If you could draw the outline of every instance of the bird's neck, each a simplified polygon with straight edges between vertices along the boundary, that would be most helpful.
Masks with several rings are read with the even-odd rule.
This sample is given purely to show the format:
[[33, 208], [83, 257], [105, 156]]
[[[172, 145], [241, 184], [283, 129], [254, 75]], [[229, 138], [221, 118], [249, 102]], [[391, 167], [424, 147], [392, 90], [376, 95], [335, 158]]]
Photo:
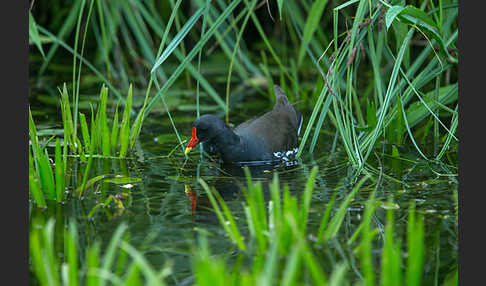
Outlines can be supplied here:
[[213, 140], [214, 144], [221, 150], [226, 150], [228, 146], [232, 146], [236, 145], [240, 143], [240, 139], [229, 126], [225, 125], [223, 129]]

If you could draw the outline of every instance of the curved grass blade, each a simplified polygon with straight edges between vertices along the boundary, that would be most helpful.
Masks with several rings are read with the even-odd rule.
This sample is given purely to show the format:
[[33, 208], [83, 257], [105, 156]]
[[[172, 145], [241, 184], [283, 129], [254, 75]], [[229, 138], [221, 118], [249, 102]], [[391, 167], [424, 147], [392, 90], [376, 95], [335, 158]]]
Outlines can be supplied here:
[[46, 202], [44, 198], [44, 195], [40, 187], [40, 184], [39, 179], [35, 171], [33, 157], [31, 153], [31, 147], [29, 147], [29, 192], [32, 197], [35, 201], [39, 207], [47, 207]]
[[96, 76], [100, 78], [114, 94], [118, 97], [123, 104], [125, 104], [125, 100], [122, 96], [120, 92], [112, 85], [108, 79], [85, 58], [80, 55], [80, 54], [76, 52], [69, 46], [68, 45], [46, 29], [38, 25], [38, 27], [39, 31], [45, 34], [50, 37], [61, 46], [69, 52], [74, 55], [84, 63], [88, 68], [96, 74]]
[[[439, 161], [448, 149], [451, 141], [452, 139], [452, 137], [449, 133], [442, 148], [436, 158]], [[451, 130], [452, 134], [454, 134], [457, 128], [458, 124], [458, 105], [456, 105], [455, 112], [453, 116], [451, 126]]]
[[[78, 0], [73, 3], [71, 10], [70, 8], [69, 14], [65, 17], [64, 22], [57, 35], [57, 39], [62, 39], [65, 35], [71, 33], [72, 29], [73, 29], [76, 22], [76, 17], [82, 1]], [[48, 66], [59, 46], [58, 42], [54, 41], [51, 46], [48, 52], [45, 60], [39, 70], [38, 77], [40, 78], [43, 74]]]
[[309, 150], [310, 153], [313, 153], [316, 145], [317, 144], [317, 140], [322, 129], [323, 124], [327, 114], [329, 110], [330, 105], [332, 101], [332, 97], [328, 96], [325, 101], [320, 113], [319, 119], [315, 128], [314, 133]]
[[30, 40], [35, 43], [35, 44], [45, 61], [46, 58], [40, 40], [39, 34], [36, 23], [31, 12], [29, 10], [29, 40]]
[[132, 101], [132, 85], [130, 84], [125, 107], [124, 112], [122, 116], [122, 121], [120, 127], [119, 144], [120, 142], [120, 155], [119, 153], [120, 158], [125, 158], [128, 151], [130, 136], [129, 131], [130, 133], [130, 117]]
[[415, 205], [416, 204], [412, 203], [409, 208], [409, 215], [407, 229], [407, 249], [408, 255], [406, 265], [406, 285], [420, 285], [422, 277], [424, 257], [424, 221], [421, 215], [416, 213], [415, 209]]
[[163, 286], [167, 284], [165, 284], [162, 279], [160, 279], [155, 270], [143, 255], [136, 249], [132, 246], [126, 242], [122, 240], [120, 243], [120, 248], [124, 251], [128, 253], [133, 259], [136, 264], [140, 267], [138, 267], [144, 274], [148, 281], [148, 285], [152, 285], [154, 286], [159, 285]]
[[[198, 119], [200, 116], [200, 82], [197, 78], [196, 85], [196, 115]], [[205, 35], [204, 34], [206, 29], [207, 19], [208, 21], [209, 1], [211, 0], [206, 0], [206, 8], [204, 14], [203, 21], [202, 19], [201, 36]], [[198, 58], [198, 62], [197, 71], [200, 73], [202, 51], [202, 50], [202, 48], [199, 52]], [[201, 144], [200, 149], [202, 149], [202, 145]], [[202, 157], [202, 152], [201, 155]]]
[[397, 57], [396, 58], [391, 75], [389, 81], [385, 98], [384, 103], [379, 111], [379, 115], [376, 127], [372, 133], [372, 136], [364, 157], [363, 158], [363, 162], [365, 162], [372, 150], [378, 136], [381, 132], [386, 112], [389, 107], [389, 104], [393, 96], [392, 91], [393, 91], [397, 81], [397, 77], [400, 70], [400, 66], [402, 62], [405, 51], [408, 47], [408, 44], [414, 33], [415, 29], [410, 29], [401, 46]]
[[[79, 92], [81, 76], [81, 71], [83, 64], [83, 56], [87, 33], [91, 16], [92, 11], [94, 6], [94, 0], [92, 0], [89, 8], [85, 26], [84, 29], [84, 33], [81, 47], [81, 51], [80, 53], [81, 57], [78, 70], [78, 75], [77, 84], [74, 84], [76, 56], [73, 55], [73, 95], [75, 96], [75, 100], [73, 103], [73, 117], [74, 135], [75, 141], [77, 138], [77, 128], [79, 101]], [[76, 46], [78, 39], [77, 40], [78, 34], [78, 30], [76, 31], [75, 46]], [[82, 8], [80, 14], [80, 19], [82, 15]], [[76, 51], [76, 47], [74, 50]]]
[[205, 9], [207, 4], [197, 10], [186, 23], [168, 45], [162, 54], [151, 69], [151, 73], [154, 73], [157, 68], [165, 61], [174, 50], [181, 42], [187, 34], [192, 28], [199, 18], [203, 13]]
[[277, 0], [278, 7], [280, 18], [281, 21], [282, 19], [282, 14], [283, 0]]
[[60, 141], [57, 137], [56, 139], [55, 156], [55, 180], [56, 194], [56, 198], [57, 202], [60, 202], [64, 200], [65, 190], [65, 168], [63, 160], [61, 154], [61, 148]]
[[[79, 86], [77, 89], [76, 80], [76, 58], [77, 60], [76, 54], [78, 49], [79, 35], [83, 13], [85, 6], [86, 0], [82, 0], [82, 2], [80, 10], [79, 10], [77, 23], [74, 40], [74, 47], [72, 71], [72, 78], [73, 96], [73, 100], [72, 100], [74, 107], [74, 121], [75, 125], [73, 126], [76, 126], [77, 120], [78, 96], [79, 96], [78, 90], [79, 92]], [[74, 127], [73, 134], [76, 134], [77, 130], [78, 129]], [[87, 29], [85, 29], [85, 34], [86, 36]], [[82, 53], [81, 51], [80, 56], [83, 57]], [[83, 46], [84, 48], [84, 43]]]
[[[113, 272], [111, 270], [113, 263], [115, 259], [116, 250], [120, 245], [122, 240], [122, 236], [128, 228], [126, 224], [122, 223], [116, 230], [111, 239], [106, 249], [106, 251], [103, 258], [101, 271], [102, 270], [107, 272], [108, 273], [109, 273]], [[107, 283], [105, 279], [101, 279], [99, 286], [103, 286]]]
[[[241, 250], [245, 250], [245, 244], [243, 240], [243, 236], [241, 236], [233, 216], [227, 207], [223, 199], [219, 195], [215, 190], [213, 196], [213, 191], [209, 187], [205, 181], [200, 178], [199, 177], [198, 181], [207, 193], [214, 210], [221, 224], [227, 233], [230, 237], [237, 245]], [[215, 196], [217, 196], [218, 201], [217, 202]]]
[[309, 14], [306, 21], [303, 34], [303, 40], [301, 43], [298, 55], [297, 66], [300, 66], [304, 57], [305, 50], [312, 38], [315, 32], [319, 25], [320, 21], [328, 0], [315, 0], [310, 9]]
[[[173, 23], [170, 20], [165, 29], [161, 29], [162, 24], [156, 23], [159, 18], [155, 18], [151, 16], [144, 6], [138, 2], [133, 2], [143, 15], [146, 20], [151, 27], [162, 39], [157, 56], [159, 56], [165, 43], [165, 39], [171, 39], [168, 35], [168, 31], [170, 28], [169, 24]], [[197, 80], [206, 91], [210, 97], [212, 97], [218, 105], [224, 110], [225, 106], [224, 101], [220, 98], [218, 94], [215, 90], [210, 84], [194, 66], [188, 61], [186, 67], [194, 78]], [[148, 102], [148, 97], [151, 86], [153, 81], [153, 77], [151, 77], [148, 85], [144, 105], [145, 108]], [[175, 49], [174, 54], [181, 63], [184, 59], [184, 57], [179, 50]], [[149, 113], [144, 110], [143, 114], [143, 118]], [[133, 134], [137, 134], [135, 131]], [[139, 121], [144, 121], [142, 119]]]
[[155, 104], [155, 103], [170, 87], [175, 81], [185, 68], [186, 68], [188, 64], [194, 57], [214, 33], [221, 24], [236, 7], [239, 4], [241, 0], [237, 0], [232, 2], [222, 14], [218, 18], [215, 22], [206, 33], [183, 60], [170, 77], [152, 99], [148, 105], [145, 113], [145, 117], [149, 113]]
[[300, 157], [304, 149], [305, 145], [305, 144], [310, 133], [312, 127], [317, 116], [319, 110], [323, 102], [326, 95], [327, 95], [328, 87], [325, 85], [323, 85], [319, 96], [313, 110], [302, 139], [298, 148], [298, 152], [296, 156], [298, 158]]
[[76, 225], [74, 221], [70, 221], [68, 229], [64, 231], [65, 242], [64, 240], [65, 245], [65, 249], [68, 271], [68, 276], [67, 285], [74, 286], [79, 285], [78, 262], [78, 257], [77, 253], [78, 249], [78, 234], [77, 230]]
[[348, 207], [355, 195], [360, 189], [364, 182], [368, 180], [371, 177], [368, 175], [366, 175], [354, 186], [351, 192], [347, 195], [345, 200], [341, 203], [339, 208], [335, 215], [331, 219], [325, 231], [322, 232], [322, 236], [318, 237], [318, 241], [322, 241], [322, 243], [328, 242], [331, 238], [335, 237], [344, 219]]
[[226, 121], [228, 124], [229, 120], [229, 101], [230, 87], [231, 77], [233, 66], [235, 60], [236, 52], [239, 47], [239, 44], [247, 23], [251, 14], [256, 4], [257, 0], [253, 0], [250, 5], [248, 9], [248, 12], [243, 22], [238, 35], [236, 41], [231, 58], [228, 73], [226, 87]]

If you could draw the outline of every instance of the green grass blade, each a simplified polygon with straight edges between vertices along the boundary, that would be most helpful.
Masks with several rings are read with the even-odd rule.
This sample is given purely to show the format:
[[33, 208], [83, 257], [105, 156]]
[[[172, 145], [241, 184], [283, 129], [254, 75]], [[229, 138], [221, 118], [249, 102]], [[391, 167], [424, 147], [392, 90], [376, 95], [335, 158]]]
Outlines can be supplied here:
[[39, 34], [36, 23], [31, 12], [29, 10], [29, 43], [30, 41], [34, 42], [42, 56], [45, 60], [45, 55], [43, 50], [42, 45], [40, 41]]
[[313, 135], [309, 149], [309, 153], [313, 153], [321, 130], [325, 119], [330, 107], [332, 100], [333, 99], [329, 96], [328, 96], [325, 101], [320, 113], [320, 115], [314, 131], [314, 135]]
[[[106, 251], [103, 257], [101, 269], [105, 271], [110, 272], [115, 259], [116, 250], [117, 250], [121, 243], [123, 234], [124, 234], [127, 229], [128, 228], [126, 224], [121, 224], [116, 230], [114, 234], [113, 234], [109, 243], [106, 249]], [[106, 285], [106, 280], [101, 278], [101, 282], [99, 286], [103, 286]]]
[[88, 153], [90, 149], [90, 138], [89, 131], [86, 119], [86, 116], [82, 113], [80, 113], [79, 116], [80, 120], [80, 124], [83, 140], [84, 144], [85, 152]]
[[122, 240], [120, 243], [120, 248], [127, 252], [133, 259], [137, 264], [139, 268], [144, 275], [147, 279], [147, 285], [154, 285], [152, 286], [160, 285], [162, 286], [166, 284], [160, 279], [153, 268], [143, 255], [137, 250], [132, 246], [126, 242]]
[[34, 163], [33, 164], [34, 161], [31, 150], [31, 147], [29, 147], [29, 192], [36, 203], [39, 207], [46, 207], [46, 202], [44, 198], [44, 195], [40, 187], [40, 184], [39, 179], [35, 170]]
[[300, 66], [304, 57], [306, 47], [307, 47], [319, 25], [320, 20], [323, 14], [325, 8], [328, 1], [326, 0], [316, 0], [312, 5], [309, 12], [306, 22], [303, 35], [303, 40], [300, 47], [298, 55], [297, 66]]
[[48, 276], [46, 266], [47, 266], [44, 262], [43, 256], [42, 237], [40, 233], [42, 229], [34, 228], [29, 231], [29, 254], [31, 261], [31, 266], [33, 270], [33, 274], [37, 277], [40, 285], [49, 285]]
[[[76, 22], [76, 17], [77, 17], [81, 2], [82, 1], [78, 0], [74, 2], [72, 7], [69, 11], [69, 14], [65, 18], [62, 27], [60, 28], [56, 38], [61, 39], [67, 34], [69, 35], [74, 27]], [[47, 68], [49, 64], [56, 52], [60, 44], [54, 41], [48, 51], [45, 61], [43, 61], [42, 65], [39, 70], [38, 77], [41, 78]]]
[[376, 191], [373, 191], [370, 197], [366, 202], [365, 210], [363, 216], [363, 228], [361, 232], [362, 236], [360, 245], [361, 249], [361, 253], [360, 260], [362, 266], [364, 279], [367, 286], [371, 286], [375, 285], [375, 275], [373, 263], [372, 246], [372, 237], [373, 239], [371, 224], [372, 216], [374, 212], [376, 207], [375, 203], [375, 199]]
[[107, 110], [108, 92], [108, 88], [102, 87], [100, 94], [100, 104], [98, 108], [99, 113], [99, 117], [96, 118], [99, 120], [98, 126], [101, 132], [101, 142], [102, 152], [103, 156], [110, 156], [111, 152], [110, 132], [109, 130], [107, 116]]
[[416, 214], [414, 202], [409, 207], [409, 218], [407, 228], [407, 250], [408, 254], [406, 268], [406, 281], [407, 285], [420, 285], [422, 277], [423, 270], [422, 265], [423, 267], [425, 249], [424, 248], [424, 222], [422, 216]]
[[[230, 86], [232, 70], [235, 59], [236, 53], [239, 47], [239, 43], [241, 39], [246, 26], [252, 11], [253, 10], [255, 6], [257, 1], [253, 0], [250, 5], [248, 9], [249, 12], [247, 14], [243, 22], [237, 37], [236, 41], [231, 58], [228, 73], [226, 85], [226, 121], [228, 124], [229, 120], [229, 102]], [[269, 85], [272, 86], [274, 85]]]
[[43, 150], [46, 152], [44, 153], [40, 152], [40, 157], [36, 159], [38, 163], [41, 183], [42, 189], [48, 199], [55, 199], [56, 195], [54, 179], [53, 171], [51, 167], [47, 150]]
[[328, 226], [322, 235], [322, 238], [317, 238], [324, 243], [330, 239], [336, 236], [339, 229], [344, 219], [348, 207], [355, 195], [360, 189], [364, 182], [370, 178], [369, 175], [366, 175], [355, 185], [350, 193], [346, 196], [345, 200], [341, 203], [339, 208], [335, 215], [331, 219]]
[[57, 37], [46, 29], [40, 26], [38, 26], [39, 31], [40, 31], [45, 34], [51, 38], [62, 47], [72, 54], [76, 56], [77, 58], [81, 60], [82, 58], [82, 63], [86, 65], [96, 76], [100, 78], [113, 93], [121, 100], [123, 104], [125, 104], [125, 100], [123, 99], [121, 94], [110, 82], [94, 65], [83, 57], [64, 42]]
[[[245, 246], [243, 238], [240, 234], [237, 226], [232, 215], [223, 200], [218, 196], [218, 201], [217, 201], [213, 192], [206, 183], [206, 182], [199, 177], [198, 181], [207, 193], [214, 210], [221, 224], [227, 233], [230, 237], [237, 245], [241, 250], [245, 250]], [[221, 212], [220, 205], [223, 210]], [[214, 191], [215, 195], [218, 192]]]
[[372, 136], [364, 157], [365, 162], [372, 150], [378, 136], [381, 132], [386, 112], [388, 110], [391, 98], [393, 97], [392, 91], [393, 91], [397, 81], [397, 77], [399, 72], [401, 63], [406, 49], [409, 47], [408, 44], [414, 33], [415, 29], [410, 29], [401, 46], [397, 57], [396, 58], [390, 78], [383, 106], [379, 109], [379, 115], [376, 128], [372, 133]]
[[205, 5], [196, 11], [181, 29], [178, 33], [168, 45], [167, 47], [151, 69], [151, 73], [154, 73], [157, 68], [163, 63], [180, 43], [189, 32], [203, 13], [205, 9]]
[[277, 0], [278, 7], [280, 18], [281, 21], [282, 19], [282, 14], [283, 0]]
[[[73, 95], [75, 95], [75, 99], [73, 103], [73, 115], [74, 137], [76, 142], [77, 136], [77, 130], [79, 102], [79, 92], [81, 77], [81, 71], [83, 64], [82, 56], [83, 56], [85, 45], [87, 32], [89, 28], [89, 24], [91, 15], [94, 5], [95, 0], [91, 0], [91, 3], [89, 7], [88, 14], [86, 20], [80, 54], [81, 56], [80, 62], [78, 70], [78, 77], [76, 86], [74, 83], [74, 75], [75, 77], [74, 69], [76, 61], [76, 57], [77, 56], [73, 55]], [[75, 46], [77, 42], [78, 31], [76, 31]], [[82, 15], [82, 9], [80, 12], [80, 20]], [[81, 146], [78, 147], [81, 148]]]
[[120, 135], [119, 139], [120, 147], [120, 155], [119, 153], [120, 158], [125, 158], [128, 150], [130, 137], [130, 117], [132, 101], [132, 85], [130, 85], [128, 93], [125, 107], [124, 112], [122, 116], [122, 121], [120, 127]]
[[87, 286], [95, 286], [99, 285], [99, 278], [98, 276], [94, 274], [94, 270], [99, 268], [100, 264], [100, 243], [101, 242], [97, 241], [92, 245], [91, 245], [87, 248], [86, 255], [86, 270], [87, 268], [85, 284]]
[[332, 195], [332, 196], [326, 207], [326, 209], [324, 213], [320, 223], [318, 232], [317, 237], [318, 239], [316, 243], [319, 244], [322, 242], [324, 232], [327, 228], [327, 226], [332, 209], [337, 195], [337, 192]]
[[393, 210], [387, 210], [387, 217], [385, 229], [385, 235], [383, 249], [383, 254], [381, 262], [380, 285], [388, 285], [395, 284], [402, 285], [401, 276], [402, 272], [401, 267], [401, 252], [399, 248], [397, 249], [398, 244], [394, 244], [394, 227]]
[[316, 176], [318, 170], [318, 166], [314, 166], [312, 169], [307, 181], [305, 187], [304, 193], [303, 193], [301, 202], [299, 218], [300, 218], [299, 224], [301, 228], [301, 233], [306, 233], [306, 227], [309, 214], [310, 203], [312, 198], [312, 194], [314, 189]]
[[111, 136], [110, 142], [111, 140], [112, 153], [115, 154], [115, 150], [117, 149], [118, 145], [118, 139], [119, 125], [119, 121], [118, 108], [119, 100], [116, 105], [115, 112], [115, 114], [113, 120]]
[[320, 94], [318, 98], [312, 113], [301, 141], [298, 148], [298, 152], [296, 156], [298, 158], [300, 157], [304, 149], [305, 145], [305, 144], [310, 133], [312, 127], [317, 116], [319, 110], [326, 95], [328, 90], [327, 86], [324, 85], [321, 90]]
[[79, 285], [78, 266], [78, 258], [77, 254], [78, 248], [78, 236], [77, 229], [75, 224], [72, 220], [69, 224], [69, 229], [65, 231], [65, 251], [67, 260], [68, 270], [68, 285], [75, 286]]
[[57, 137], [56, 141], [55, 154], [55, 179], [56, 195], [56, 199], [59, 203], [60, 202], [64, 200], [65, 192], [65, 168], [63, 160], [61, 154], [61, 148], [60, 141]]
[[[41, 155], [41, 150], [34, 121], [32, 115], [31, 111], [29, 106], [29, 134], [30, 144], [32, 148], [33, 154], [33, 158], [35, 159], [40, 157]], [[39, 173], [37, 161], [35, 161], [36, 163], [36, 172], [38, 176], [40, 174]]]
[[108, 38], [104, 18], [104, 12], [102, 6], [102, 0], [96, 0], [97, 8], [97, 12], [99, 20], [99, 24], [101, 32], [103, 46], [101, 48], [103, 56], [106, 66], [106, 70], [108, 74], [108, 77], [110, 77], [111, 65], [109, 58], [108, 42]]
[[41, 231], [43, 244], [42, 242], [41, 250], [43, 249], [43, 260], [45, 267], [47, 276], [48, 284], [46, 285], [60, 285], [60, 279], [59, 275], [60, 271], [60, 264], [54, 249], [54, 229], [55, 221], [52, 217], [46, 223], [43, 230]]
[[[181, 63], [172, 74], [162, 87], [156, 94], [149, 103], [146, 110], [145, 115], [149, 113], [153, 107], [155, 103], [169, 88], [175, 81], [182, 72], [189, 62], [193, 59], [196, 54], [204, 45], [214, 33], [221, 24], [236, 7], [240, 2], [240, 0], [236, 0], [231, 3], [227, 8], [220, 16], [194, 47], [189, 54], [185, 57]], [[221, 103], [224, 105], [224, 102]]]
[[[439, 153], [436, 157], [437, 160], [440, 160], [445, 153], [448, 149], [451, 141], [452, 141], [452, 137], [451, 134], [448, 134], [443, 146], [440, 152]], [[451, 133], [454, 134], [457, 129], [458, 123], [458, 105], [456, 104], [455, 112], [452, 119], [451, 128]]]
[[287, 257], [285, 267], [283, 271], [283, 275], [282, 280], [280, 285], [285, 286], [295, 285], [297, 277], [298, 277], [301, 263], [301, 248], [299, 247], [293, 247], [290, 253]]

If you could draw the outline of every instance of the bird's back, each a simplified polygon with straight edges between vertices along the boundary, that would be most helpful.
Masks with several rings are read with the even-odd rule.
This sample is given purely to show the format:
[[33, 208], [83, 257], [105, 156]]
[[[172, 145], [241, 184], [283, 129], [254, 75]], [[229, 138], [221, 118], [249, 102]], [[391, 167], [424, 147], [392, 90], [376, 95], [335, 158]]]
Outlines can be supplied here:
[[271, 153], [278, 152], [284, 152], [295, 148], [298, 143], [298, 137], [302, 121], [302, 116], [289, 101], [283, 91], [277, 86], [275, 86], [276, 102], [272, 110], [257, 118], [246, 121], [236, 127], [234, 131], [236, 134], [248, 140], [255, 140], [260, 142], [265, 146], [258, 146]]

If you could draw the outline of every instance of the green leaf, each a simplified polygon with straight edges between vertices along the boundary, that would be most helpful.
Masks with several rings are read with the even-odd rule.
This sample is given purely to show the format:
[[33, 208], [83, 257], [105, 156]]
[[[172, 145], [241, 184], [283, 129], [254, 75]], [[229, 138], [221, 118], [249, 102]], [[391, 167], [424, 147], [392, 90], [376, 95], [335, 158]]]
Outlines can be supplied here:
[[280, 20], [282, 20], [282, 14], [283, 0], [277, 0], [278, 8], [279, 12]]
[[29, 10], [29, 40], [31, 40], [35, 43], [41, 54], [44, 59], [45, 59], [45, 55], [42, 47], [40, 39], [39, 34], [36, 23], [31, 12]]
[[36, 159], [39, 170], [41, 185], [43, 191], [49, 199], [55, 199], [56, 197], [54, 179], [53, 171], [52, 170], [47, 152], [48, 151], [44, 149], [45, 153], [41, 152], [40, 153], [38, 158], [34, 158]]
[[91, 186], [97, 182], [107, 177], [109, 175], [100, 175], [95, 177], [94, 177], [90, 179], [85, 183], [80, 186], [76, 189], [76, 192], [80, 192], [85, 189]]
[[447, 57], [453, 61], [455, 61], [458, 59], [453, 58], [448, 51], [445, 43], [440, 34], [438, 33], [439, 27], [436, 22], [423, 11], [413, 6], [409, 5], [404, 7], [399, 5], [396, 5], [387, 10], [386, 17], [386, 24], [387, 30], [393, 22], [397, 17], [405, 23], [409, 24], [427, 32], [431, 36], [436, 40], [439, 45], [441, 50]]
[[408, 5], [398, 14], [401, 15], [405, 14], [421, 20], [429, 25], [430, 25], [438, 29], [439, 29], [438, 24], [431, 19], [424, 11], [419, 9], [414, 6], [410, 5]]
[[[156, 94], [151, 100], [147, 107], [145, 112], [145, 116], [149, 113], [155, 104], [167, 91], [170, 87], [176, 80], [183, 71], [189, 64], [190, 62], [195, 56], [203, 47], [209, 39], [216, 31], [217, 29], [228, 16], [236, 7], [241, 1], [237, 0], [233, 1], [217, 19], [210, 28], [201, 38], [172, 74]], [[225, 102], [222, 102], [223, 107]]]
[[305, 50], [318, 26], [319, 26], [319, 22], [321, 18], [325, 7], [328, 1], [326, 0], [316, 0], [313, 4], [308, 15], [304, 29], [303, 36], [303, 40], [299, 51], [297, 65], [299, 67], [304, 57]]
[[79, 275], [77, 251], [78, 251], [78, 234], [77, 230], [76, 225], [72, 220], [69, 225], [69, 229], [65, 231], [65, 242], [64, 240], [65, 246], [65, 251], [67, 259], [68, 271], [68, 281], [67, 285], [74, 286], [79, 285]]
[[118, 144], [118, 134], [119, 130], [118, 113], [118, 106], [119, 102], [117, 102], [115, 113], [113, 121], [111, 137], [111, 142], [113, 154], [114, 154]]
[[40, 183], [34, 168], [34, 162], [30, 146], [29, 148], [29, 192], [39, 207], [46, 207], [46, 203], [44, 197], [44, 195], [40, 187]]
[[84, 144], [85, 148], [85, 152], [89, 152], [88, 151], [90, 147], [90, 139], [89, 130], [87, 124], [86, 118], [84, 114], [80, 112], [79, 115], [80, 123], [83, 139]]
[[203, 13], [205, 6], [203, 6], [196, 11], [181, 29], [178, 34], [177, 34], [169, 44], [160, 57], [154, 65], [150, 73], [154, 73], [155, 71], [169, 56], [180, 43], [191, 29]]
[[391, 25], [396, 17], [406, 8], [404, 7], [399, 5], [395, 5], [388, 9], [389, 10], [386, 13], [385, 20], [387, 31]]
[[121, 176], [117, 176], [117, 177], [106, 179], [105, 178], [104, 182], [116, 184], [123, 184], [136, 183], [141, 182], [141, 178], [137, 178]]
[[[457, 84], [458, 83], [442, 87], [439, 90], [439, 102], [435, 101], [435, 96], [436, 91], [434, 90], [428, 93], [423, 96], [423, 100], [431, 110], [435, 110], [440, 104], [445, 105], [452, 103], [458, 99], [458, 86]], [[406, 110], [406, 116], [408, 120], [410, 127], [413, 127], [430, 115], [430, 113], [426, 106], [420, 101], [416, 101], [409, 106]]]
[[369, 101], [367, 105], [367, 120], [368, 126], [372, 131], [376, 126], [377, 122], [376, 115], [376, 110], [375, 105], [373, 101]]
[[122, 158], [126, 157], [127, 151], [128, 153], [130, 130], [130, 114], [132, 102], [132, 85], [130, 84], [125, 107], [120, 128], [119, 143], [120, 141], [120, 155], [119, 153], [120, 158]]
[[101, 135], [100, 133], [101, 138], [102, 154], [105, 156], [109, 156], [111, 152], [110, 133], [108, 126], [106, 110], [107, 106], [108, 88], [103, 86], [100, 95], [100, 105], [98, 110], [99, 112], [99, 116], [97, 119], [99, 123], [98, 128], [100, 128]]
[[56, 194], [56, 198], [58, 202], [60, 202], [64, 200], [64, 196], [65, 192], [64, 190], [65, 186], [65, 169], [63, 160], [61, 156], [61, 148], [60, 141], [57, 137], [56, 141], [55, 154], [55, 174]]
[[348, 207], [355, 195], [360, 189], [364, 182], [369, 179], [369, 175], [366, 175], [354, 186], [352, 191], [347, 195], [345, 199], [341, 204], [338, 210], [332, 218], [327, 227], [325, 231], [322, 232], [322, 237], [318, 237], [318, 241], [325, 242], [334, 237], [337, 233], [343, 221], [347, 211]]

